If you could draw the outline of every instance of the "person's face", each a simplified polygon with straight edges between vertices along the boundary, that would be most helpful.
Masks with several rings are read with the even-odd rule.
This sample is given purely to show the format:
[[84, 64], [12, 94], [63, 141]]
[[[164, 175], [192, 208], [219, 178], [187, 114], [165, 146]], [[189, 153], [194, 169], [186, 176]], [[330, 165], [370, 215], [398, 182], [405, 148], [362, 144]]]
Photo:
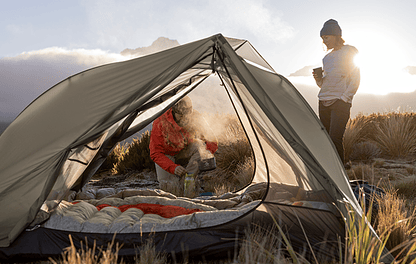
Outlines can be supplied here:
[[186, 124], [189, 120], [189, 114], [180, 113], [176, 113], [175, 111], [174, 116], [175, 114], [175, 119], [177, 120], [178, 124], [182, 124], [180, 125]]
[[323, 37], [322, 35], [323, 42], [326, 46], [328, 50], [332, 49], [336, 47], [336, 36], [332, 35], [324, 35]]
[[175, 117], [176, 120], [181, 121], [183, 119], [184, 115], [180, 113], [174, 113]]

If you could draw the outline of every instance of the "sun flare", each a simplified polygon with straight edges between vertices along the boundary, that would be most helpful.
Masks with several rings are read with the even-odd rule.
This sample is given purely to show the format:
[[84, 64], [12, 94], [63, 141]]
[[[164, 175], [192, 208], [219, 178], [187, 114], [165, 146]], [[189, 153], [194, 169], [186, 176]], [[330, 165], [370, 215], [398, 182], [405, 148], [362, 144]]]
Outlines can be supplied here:
[[390, 36], [385, 33], [372, 32], [372, 35], [358, 31], [345, 36], [346, 43], [355, 46], [359, 52], [354, 59], [354, 63], [360, 68], [361, 76], [361, 84], [358, 92], [363, 93], [378, 94], [382, 95], [397, 92], [413, 92], [416, 88], [416, 77], [411, 75], [403, 69], [408, 66], [404, 52], [400, 47], [398, 39]]

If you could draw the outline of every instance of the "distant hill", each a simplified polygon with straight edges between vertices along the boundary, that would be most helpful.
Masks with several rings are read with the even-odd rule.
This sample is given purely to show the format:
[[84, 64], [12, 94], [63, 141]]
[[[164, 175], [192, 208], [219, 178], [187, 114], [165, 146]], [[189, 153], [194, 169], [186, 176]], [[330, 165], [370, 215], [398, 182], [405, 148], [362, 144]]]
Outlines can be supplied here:
[[[373, 113], [383, 113], [395, 111], [408, 112], [416, 111], [416, 91], [409, 93], [391, 93], [387, 95], [362, 94], [360, 93], [356, 94], [353, 101], [353, 105], [351, 111], [351, 116], [352, 118], [361, 113], [362, 114], [367, 115]], [[317, 96], [319, 91], [317, 87], [299, 83], [292, 82], [295, 86], [310, 105], [315, 112], [318, 113], [318, 100]]]
[[146, 47], [142, 47], [134, 49], [124, 49], [121, 53], [121, 55], [126, 56], [128, 55], [133, 56], [140, 56], [147, 55], [153, 53], [170, 48], [174, 47], [179, 45], [179, 42], [177, 40], [173, 40], [163, 37], [159, 37], [158, 39], [153, 42], [151, 46]]

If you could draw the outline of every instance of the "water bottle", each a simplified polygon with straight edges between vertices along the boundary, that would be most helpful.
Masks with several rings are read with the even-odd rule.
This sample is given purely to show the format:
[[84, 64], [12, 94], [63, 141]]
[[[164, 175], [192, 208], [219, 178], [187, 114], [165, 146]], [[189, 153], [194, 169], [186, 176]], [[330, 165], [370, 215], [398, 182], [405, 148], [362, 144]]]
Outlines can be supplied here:
[[191, 174], [186, 173], [184, 181], [184, 195], [187, 196], [188, 192], [191, 192], [195, 185], [195, 181], [194, 176], [195, 175]]

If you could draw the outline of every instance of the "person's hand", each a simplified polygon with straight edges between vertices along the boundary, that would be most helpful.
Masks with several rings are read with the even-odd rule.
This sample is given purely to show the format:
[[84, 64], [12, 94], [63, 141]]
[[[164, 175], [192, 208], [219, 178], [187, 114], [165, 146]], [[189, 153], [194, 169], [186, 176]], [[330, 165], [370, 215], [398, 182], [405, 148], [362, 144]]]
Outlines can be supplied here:
[[186, 171], [187, 172], [185, 168], [181, 166], [177, 166], [175, 169], [174, 173], [176, 174], [174, 175], [180, 176], [180, 177], [184, 175], [185, 175]]
[[317, 76], [319, 75], [314, 72], [312, 72], [312, 74], [315, 80], [317, 85], [320, 86], [321, 86], [323, 81], [323, 77], [321, 76]]
[[319, 75], [314, 72], [312, 72], [312, 74], [314, 78], [317, 82], [322, 80], [322, 76], [317, 76]]

